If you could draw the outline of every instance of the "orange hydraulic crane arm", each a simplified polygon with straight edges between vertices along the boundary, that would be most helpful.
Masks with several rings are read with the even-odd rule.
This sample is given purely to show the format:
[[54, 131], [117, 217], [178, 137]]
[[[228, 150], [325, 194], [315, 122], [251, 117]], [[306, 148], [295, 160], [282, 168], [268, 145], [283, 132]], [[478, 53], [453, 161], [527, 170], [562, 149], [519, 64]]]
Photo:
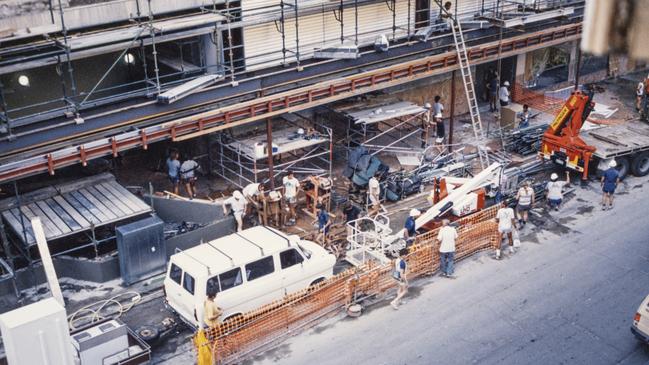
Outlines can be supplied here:
[[559, 135], [571, 137], [575, 137], [579, 135], [580, 130], [590, 113], [594, 109], [594, 104], [592, 101], [592, 92], [588, 94], [578, 91], [576, 91], [571, 95], [553, 121], [546, 132], [553, 135]]

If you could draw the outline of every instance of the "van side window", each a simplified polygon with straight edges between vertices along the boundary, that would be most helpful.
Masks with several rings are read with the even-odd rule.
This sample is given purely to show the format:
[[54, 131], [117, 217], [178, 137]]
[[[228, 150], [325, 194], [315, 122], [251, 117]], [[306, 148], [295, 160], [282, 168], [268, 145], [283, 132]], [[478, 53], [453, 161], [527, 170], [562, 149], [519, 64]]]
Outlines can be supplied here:
[[283, 269], [299, 264], [303, 262], [303, 258], [298, 251], [294, 249], [291, 249], [280, 253], [280, 257], [281, 267]]
[[170, 279], [180, 285], [181, 281], [182, 273], [182, 269], [180, 269], [177, 265], [173, 264], [172, 264], [169, 275]]
[[269, 274], [274, 272], [274, 267], [273, 256], [270, 256], [250, 263], [245, 266], [246, 271], [247, 281], [251, 281]]
[[195, 281], [193, 277], [185, 272], [184, 274], [183, 287], [186, 290], [191, 294], [193, 295], [194, 293]]
[[[236, 268], [226, 272], [208, 279], [207, 283], [206, 292], [209, 292], [211, 288], [217, 292], [217, 293], [223, 291], [227, 290], [242, 284], [242, 277], [240, 268]], [[219, 279], [220, 281], [220, 288], [219, 285]]]

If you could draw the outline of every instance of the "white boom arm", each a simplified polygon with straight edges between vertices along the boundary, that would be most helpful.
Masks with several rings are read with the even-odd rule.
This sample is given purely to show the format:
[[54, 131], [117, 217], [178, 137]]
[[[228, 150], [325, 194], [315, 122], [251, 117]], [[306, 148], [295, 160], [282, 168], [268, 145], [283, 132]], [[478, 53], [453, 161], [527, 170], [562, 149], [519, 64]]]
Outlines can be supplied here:
[[[472, 191], [478, 188], [486, 181], [490, 180], [498, 169], [503, 167], [498, 163], [493, 163], [474, 177], [454, 190], [446, 197], [440, 201], [416, 219], [415, 224], [416, 229], [418, 229], [430, 221], [438, 217], [442, 213], [447, 211], [452, 208], [455, 202], [463, 198]], [[402, 229], [395, 235], [398, 237], [403, 237], [404, 229]]]

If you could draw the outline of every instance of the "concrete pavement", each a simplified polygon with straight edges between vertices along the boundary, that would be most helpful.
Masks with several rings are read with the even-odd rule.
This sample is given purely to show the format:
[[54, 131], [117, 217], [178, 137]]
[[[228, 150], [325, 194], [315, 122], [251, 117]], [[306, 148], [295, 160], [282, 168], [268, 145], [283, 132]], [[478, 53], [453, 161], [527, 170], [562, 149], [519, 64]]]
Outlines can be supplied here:
[[649, 362], [649, 348], [636, 342], [629, 329], [635, 311], [649, 289], [649, 178], [629, 178], [620, 186], [614, 211], [602, 211], [599, 206], [599, 184], [593, 182], [588, 188], [577, 188], [575, 194], [559, 212], [548, 212], [542, 207], [534, 208], [533, 224], [523, 230], [523, 246], [518, 253], [496, 262], [486, 252], [458, 264], [456, 281], [436, 277], [416, 281], [405, 302], [397, 312], [387, 305], [390, 299], [368, 308], [363, 316], [357, 319], [330, 320], [250, 360], [248, 364], [466, 364], [470, 363], [491, 364], [614, 364], [643, 364]]

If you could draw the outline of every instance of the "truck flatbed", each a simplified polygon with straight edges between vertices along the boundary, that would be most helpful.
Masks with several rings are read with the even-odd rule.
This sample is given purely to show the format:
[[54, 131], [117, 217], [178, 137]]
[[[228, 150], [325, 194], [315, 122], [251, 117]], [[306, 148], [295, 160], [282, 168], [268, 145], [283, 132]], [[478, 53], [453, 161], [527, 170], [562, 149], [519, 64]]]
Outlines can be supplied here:
[[596, 148], [594, 156], [601, 159], [605, 159], [634, 154], [642, 151], [649, 150], [649, 124], [637, 120], [633, 120], [620, 124], [607, 126], [586, 131], [582, 130], [580, 136], [585, 143]]

